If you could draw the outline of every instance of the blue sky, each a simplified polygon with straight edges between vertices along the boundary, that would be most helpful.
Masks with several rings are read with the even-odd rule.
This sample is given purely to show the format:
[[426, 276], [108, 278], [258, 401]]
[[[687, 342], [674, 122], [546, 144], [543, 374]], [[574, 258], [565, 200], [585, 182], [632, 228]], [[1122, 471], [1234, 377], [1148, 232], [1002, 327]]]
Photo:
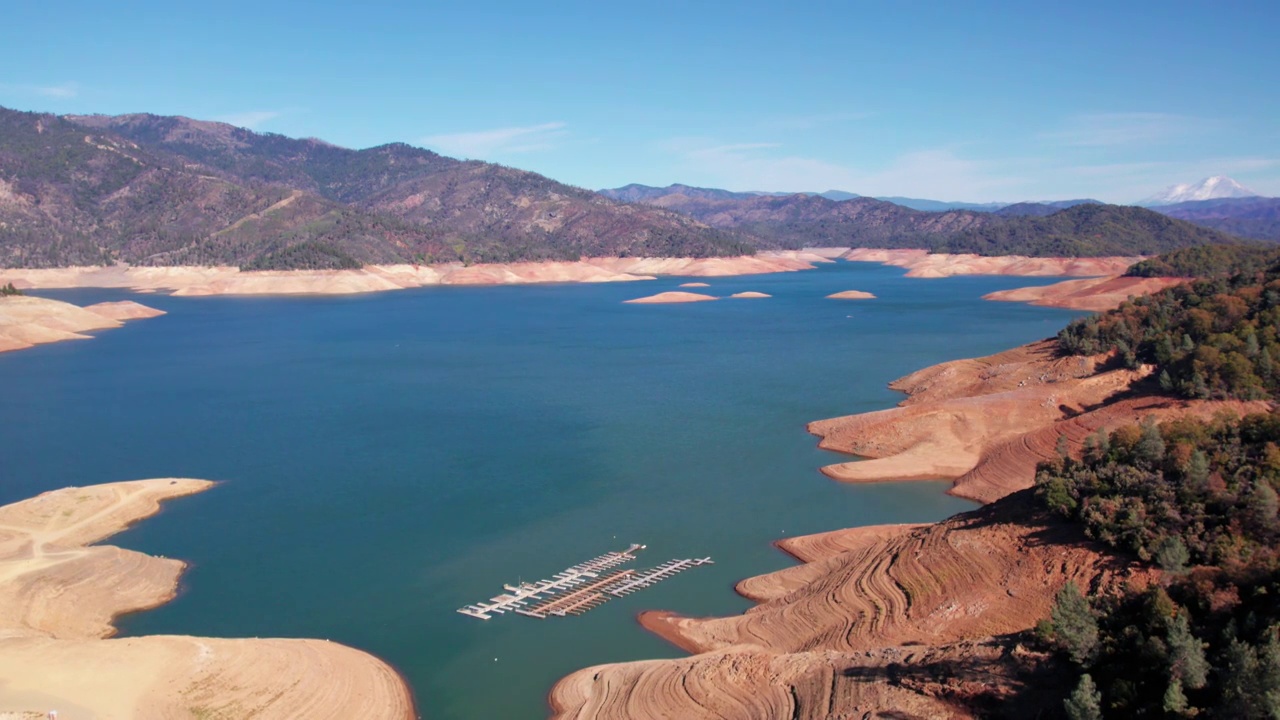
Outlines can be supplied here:
[[677, 182], [742, 190], [800, 191], [836, 188], [858, 193], [978, 201], [1091, 197], [1118, 202], [1135, 201], [1171, 184], [1227, 173], [1264, 195], [1280, 195], [1279, 2], [1109, 2], [639, 3], [227, 2], [217, 3], [125, 2], [11, 3], [0, 26], [0, 105], [67, 114], [149, 112], [225, 120], [265, 132], [317, 137], [352, 148], [402, 140], [453, 155], [501, 162], [590, 188]]

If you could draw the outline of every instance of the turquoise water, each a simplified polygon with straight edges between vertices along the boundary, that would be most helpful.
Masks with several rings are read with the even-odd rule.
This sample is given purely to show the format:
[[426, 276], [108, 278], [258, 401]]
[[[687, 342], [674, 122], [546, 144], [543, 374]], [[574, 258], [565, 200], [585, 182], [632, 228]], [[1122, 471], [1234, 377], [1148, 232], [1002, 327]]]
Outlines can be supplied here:
[[[369, 650], [395, 665], [411, 682], [422, 716], [432, 718], [536, 718], [545, 716], [545, 693], [557, 677], [589, 664], [680, 654], [634, 624], [638, 610], [662, 608], [690, 614], [735, 614], [749, 605], [731, 591], [736, 580], [791, 564], [770, 542], [780, 537], [862, 524], [937, 520], [971, 506], [944, 494], [942, 482], [847, 486], [828, 481], [816, 469], [843, 458], [817, 450], [803, 426], [810, 420], [888, 407], [900, 398], [884, 384], [908, 372], [947, 359], [985, 354], [1055, 333], [1074, 313], [978, 299], [992, 290], [1053, 281], [1021, 278], [904, 279], [899, 269], [843, 262], [809, 272], [709, 280], [715, 294], [757, 289], [773, 299], [632, 307], [621, 300], [675, 288], [681, 278], [631, 284], [426, 289], [341, 298], [174, 298], [98, 290], [40, 293], [81, 303], [129, 297], [170, 312], [80, 341], [1, 355], [0, 503], [57, 487], [158, 476], [200, 477], [224, 481], [210, 492], [178, 501], [111, 542], [191, 562], [180, 597], [163, 608], [124, 619], [122, 633], [321, 637]], [[455, 608], [499, 594], [503, 582], [538, 578], [630, 542], [648, 543], [638, 567], [672, 558], [710, 555], [717, 561], [578, 617], [542, 621], [511, 615], [484, 622], [457, 614]], [[872, 291], [878, 301], [833, 301], [823, 296], [846, 288]]]

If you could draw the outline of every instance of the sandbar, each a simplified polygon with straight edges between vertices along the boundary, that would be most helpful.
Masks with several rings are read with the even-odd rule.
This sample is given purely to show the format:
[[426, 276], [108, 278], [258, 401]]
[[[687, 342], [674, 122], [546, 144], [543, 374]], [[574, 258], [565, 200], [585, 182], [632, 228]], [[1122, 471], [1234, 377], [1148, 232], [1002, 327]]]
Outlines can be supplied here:
[[674, 291], [668, 291], [649, 296], [623, 301], [629, 304], [662, 304], [699, 302], [717, 300], [717, 297], [703, 294]]
[[864, 299], [874, 299], [877, 297], [873, 294], [868, 292], [855, 290], [847, 290], [825, 296], [829, 299], [845, 299], [849, 300]]
[[752, 291], [746, 291], [744, 292], [734, 293], [729, 296], [730, 298], [747, 299], [751, 299], [768, 298], [772, 297], [771, 295], [764, 293]]

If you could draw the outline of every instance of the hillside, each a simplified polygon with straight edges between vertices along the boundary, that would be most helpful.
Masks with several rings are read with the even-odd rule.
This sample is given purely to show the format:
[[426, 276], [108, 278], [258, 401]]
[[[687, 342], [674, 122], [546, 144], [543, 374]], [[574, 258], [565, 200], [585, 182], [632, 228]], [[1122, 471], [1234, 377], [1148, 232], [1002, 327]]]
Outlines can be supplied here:
[[1185, 202], [1152, 208], [1162, 214], [1246, 238], [1267, 241], [1280, 241], [1280, 198], [1249, 197], [1217, 199]]
[[1280, 376], [1273, 359], [1280, 356], [1280, 341], [1274, 329], [1280, 320], [1280, 266], [1272, 266], [1264, 272], [1231, 274], [1178, 285], [1154, 294], [1138, 297], [1109, 312], [1074, 321], [1059, 333], [1059, 343], [1065, 354], [1087, 356], [1113, 351], [1118, 361], [1134, 369], [1144, 364], [1155, 367], [1161, 392], [1188, 398], [1200, 398], [1255, 400], [1280, 398]]
[[619, 203], [527, 172], [479, 162], [461, 162], [400, 143], [355, 151], [316, 141], [261, 134], [223, 124], [149, 115], [61, 117], [0, 109], [0, 267], [49, 267], [123, 262], [145, 265], [235, 265], [254, 269], [347, 268], [378, 262], [495, 262], [604, 256], [724, 256], [750, 254], [754, 248], [739, 233], [715, 229], [671, 212]]
[[1167, 217], [1143, 208], [1108, 205], [1081, 204], [1044, 217], [1028, 216], [1007, 218], [962, 231], [933, 247], [934, 251], [988, 255], [1018, 254], [1023, 255], [1083, 257], [1113, 255], [1149, 255], [1197, 245], [1239, 242], [1226, 234]]
[[721, 196], [702, 190], [692, 194], [681, 191], [646, 198], [644, 203], [684, 213], [713, 227], [741, 230], [763, 239], [769, 244], [789, 248], [825, 246], [912, 248], [929, 247], [943, 238], [963, 229], [993, 221], [992, 216], [971, 211], [921, 212], [883, 201], [862, 197], [839, 201], [813, 194]]
[[1124, 274], [1131, 277], [1146, 277], [1201, 278], [1240, 273], [1253, 274], [1262, 271], [1280, 261], [1280, 247], [1268, 244], [1241, 243], [1190, 247], [1163, 254], [1134, 264]]

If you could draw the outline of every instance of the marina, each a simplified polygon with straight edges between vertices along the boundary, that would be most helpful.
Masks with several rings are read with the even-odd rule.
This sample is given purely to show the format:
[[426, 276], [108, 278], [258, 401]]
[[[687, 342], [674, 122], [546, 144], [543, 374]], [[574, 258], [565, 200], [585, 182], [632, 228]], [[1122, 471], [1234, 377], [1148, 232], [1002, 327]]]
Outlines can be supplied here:
[[510, 612], [539, 619], [582, 614], [612, 599], [625, 596], [658, 583], [688, 569], [713, 562], [710, 557], [694, 559], [674, 559], [645, 570], [615, 570], [619, 566], [635, 560], [637, 552], [647, 547], [641, 544], [633, 544], [625, 550], [609, 552], [568, 568], [544, 580], [502, 585], [507, 592], [493, 597], [486, 602], [475, 603], [458, 609], [459, 613], [484, 620]]

